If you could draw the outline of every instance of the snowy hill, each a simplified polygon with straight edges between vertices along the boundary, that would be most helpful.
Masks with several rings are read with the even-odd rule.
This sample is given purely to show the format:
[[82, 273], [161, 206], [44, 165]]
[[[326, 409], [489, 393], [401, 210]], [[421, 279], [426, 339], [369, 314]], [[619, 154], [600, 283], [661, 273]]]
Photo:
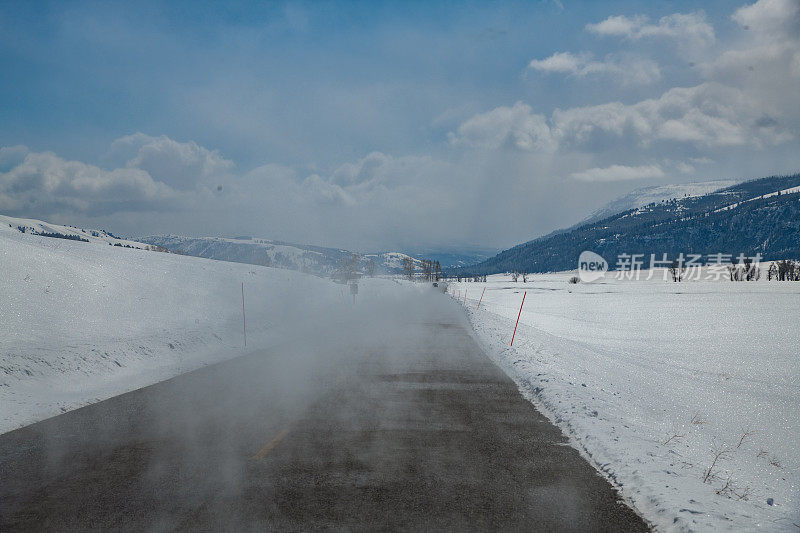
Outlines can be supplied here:
[[[225, 238], [221, 237], [192, 237], [169, 235], [156, 235], [143, 237], [137, 240], [123, 239], [105, 230], [84, 229], [71, 226], [54, 224], [38, 220], [18, 218], [0, 215], [0, 225], [28, 234], [84, 242], [104, 243], [113, 246], [176, 253], [210, 259], [287, 269], [323, 276], [330, 276], [339, 268], [342, 260], [352, 257], [354, 251], [248, 237]], [[494, 254], [486, 250], [466, 251], [449, 250], [440, 252], [427, 250], [416, 253], [388, 252], [359, 254], [361, 271], [366, 271], [368, 261], [373, 261], [376, 274], [401, 274], [403, 258], [410, 257], [420, 269], [423, 259], [440, 260], [443, 268], [447, 269], [474, 264]]]
[[[324, 276], [330, 276], [339, 268], [342, 260], [350, 258], [354, 252], [348, 250], [282, 242], [250, 237], [231, 238], [211, 237], [191, 237], [167, 235], [168, 236], [148, 236], [140, 239], [144, 242], [162, 247], [177, 253], [218, 260], [259, 265], [298, 271]], [[401, 271], [403, 258], [410, 256], [397, 252], [359, 254], [361, 270], [366, 269], [368, 260], [374, 261], [376, 273], [395, 273]], [[412, 258], [419, 266], [422, 261]]]
[[81, 242], [90, 242], [107, 244], [118, 247], [133, 248], [155, 251], [165, 251], [154, 245], [120, 238], [105, 230], [88, 230], [70, 226], [54, 224], [32, 219], [24, 219], [0, 215], [0, 226], [22, 233], [33, 235], [70, 240]]
[[448, 271], [452, 269], [473, 265], [492, 257], [500, 251], [498, 248], [492, 248], [468, 246], [415, 248], [404, 252], [416, 258], [424, 258], [439, 262], [443, 270]]
[[[318, 313], [329, 317], [331, 305], [337, 308], [350, 301], [343, 288], [327, 280], [291, 271], [148, 251], [153, 245], [121, 240], [106, 232], [85, 230], [35, 221], [2, 217], [0, 227], [0, 372], [0, 433], [91, 403], [242, 353], [242, 282], [247, 298], [247, 346], [251, 349], [263, 348], [297, 334], [297, 325]], [[363, 280], [360, 298], [369, 298], [371, 287], [397, 286], [386, 279]], [[44, 234], [61, 234], [69, 237], [53, 238]]]
[[[248, 237], [232, 238], [212, 237], [156, 236], [141, 237], [142, 242], [162, 247], [174, 252], [212, 259], [260, 265], [299, 271], [325, 276], [330, 276], [338, 269], [342, 260], [352, 257], [354, 251]], [[423, 259], [439, 260], [443, 268], [447, 269], [474, 264], [493, 255], [492, 251], [423, 250], [418, 252], [406, 253], [393, 251], [360, 253], [360, 269], [366, 272], [368, 260], [374, 263], [375, 273], [390, 274], [402, 273], [403, 259], [410, 257], [420, 269]]]
[[409, 258], [414, 261], [415, 265], [420, 269], [422, 262], [420, 260], [400, 252], [386, 252], [379, 254], [371, 254], [367, 256], [376, 260], [376, 263], [380, 264], [390, 271], [400, 271], [403, 266], [403, 261]]
[[659, 203], [670, 200], [691, 197], [703, 196], [718, 190], [735, 185], [739, 182], [732, 180], [716, 180], [714, 181], [641, 187], [634, 190], [627, 194], [616, 199], [594, 212], [577, 225], [581, 225], [604, 219], [617, 214], [634, 209], [640, 208], [652, 203]]
[[218, 260], [267, 266], [322, 275], [329, 275], [335, 271], [341, 260], [350, 257], [351, 251], [282, 242], [249, 237], [235, 238], [207, 237], [191, 237], [167, 235], [165, 236], [148, 236], [140, 239], [144, 242], [163, 247], [171, 251], [188, 255]]

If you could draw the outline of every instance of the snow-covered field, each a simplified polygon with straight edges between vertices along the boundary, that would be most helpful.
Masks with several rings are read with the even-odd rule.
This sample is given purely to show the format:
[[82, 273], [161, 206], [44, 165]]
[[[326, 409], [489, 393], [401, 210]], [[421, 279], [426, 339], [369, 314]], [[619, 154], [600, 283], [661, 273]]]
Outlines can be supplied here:
[[[505, 276], [491, 276], [488, 283], [452, 283], [448, 289], [466, 299], [466, 307], [480, 339], [528, 397], [559, 425], [584, 454], [645, 517], [664, 530], [755, 529], [797, 531], [800, 520], [800, 332], [797, 323], [800, 282], [662, 281], [660, 274], [647, 281], [607, 279], [587, 284], [568, 285], [569, 273], [531, 276], [528, 283], [513, 283]], [[249, 351], [284, 342], [314, 327], [306, 319], [347, 304], [350, 298], [346, 287], [297, 272], [113, 246], [114, 236], [73, 230], [89, 243], [21, 233], [11, 218], [0, 225], [0, 433], [242, 353], [241, 282], [245, 284]], [[363, 280], [359, 298], [367, 298], [399, 285], [385, 279]], [[513, 349], [508, 347], [524, 290], [528, 291]], [[37, 231], [66, 233], [70, 228], [35, 226], [36, 221], [26, 221]], [[485, 287], [480, 310], [475, 307]]]
[[[324, 279], [289, 271], [107, 245], [110, 237], [85, 234], [90, 243], [34, 235], [16, 230], [17, 220], [8, 219], [0, 227], [0, 433], [99, 400], [132, 390], [243, 352], [241, 282], [245, 284], [247, 316], [247, 347], [251, 350], [282, 342], [303, 331], [297, 328], [314, 327], [301, 319], [349, 302], [347, 288]], [[392, 282], [376, 279], [363, 282], [359, 298], [369, 297], [370, 291]], [[65, 232], [64, 227], [38, 229]], [[33, 227], [39, 221], [26, 221]]]
[[[574, 285], [566, 283], [571, 273], [529, 276], [528, 283], [513, 283], [508, 276], [490, 276], [488, 283], [451, 283], [448, 289], [463, 301], [466, 290], [466, 309], [480, 339], [525, 394], [567, 434], [575, 446], [660, 530], [737, 530], [798, 531], [800, 523], [800, 329], [798, 325], [800, 282], [732, 282], [728, 281], [664, 282], [659, 274], [649, 281], [617, 280], [608, 274], [605, 280]], [[513, 348], [509, 346], [524, 290], [527, 294]], [[475, 309], [485, 287], [479, 311]]]

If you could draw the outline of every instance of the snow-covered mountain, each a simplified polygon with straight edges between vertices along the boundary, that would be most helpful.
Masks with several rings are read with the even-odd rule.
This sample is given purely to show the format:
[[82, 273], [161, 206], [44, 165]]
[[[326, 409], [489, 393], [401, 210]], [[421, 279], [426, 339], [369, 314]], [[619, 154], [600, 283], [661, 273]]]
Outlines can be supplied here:
[[417, 268], [420, 268], [422, 264], [421, 260], [401, 252], [383, 252], [385, 253], [373, 254], [367, 254], [365, 257], [372, 259], [378, 265], [379, 265], [388, 271], [398, 271], [402, 270], [404, 260], [409, 258], [413, 260]]
[[231, 238], [213, 237], [192, 237], [169, 235], [155, 235], [141, 238], [143, 242], [163, 247], [173, 252], [211, 259], [268, 266], [323, 275], [329, 275], [337, 269], [341, 260], [350, 257], [351, 252], [345, 250], [282, 242], [250, 237]]
[[[340, 267], [342, 260], [352, 258], [353, 252], [349, 250], [283, 242], [251, 237], [226, 238], [220, 237], [192, 237], [169, 235], [152, 235], [135, 240], [121, 238], [105, 230], [85, 229], [72, 226], [54, 224], [38, 220], [18, 218], [0, 215], [0, 225], [22, 233], [85, 242], [100, 242], [113, 246], [176, 253], [210, 259], [259, 265], [298, 271], [324, 276], [332, 275]], [[419, 269], [422, 265], [422, 259], [440, 260], [443, 268], [447, 269], [476, 263], [490, 255], [484, 252], [462, 252], [452, 251], [423, 253], [411, 255], [400, 252], [388, 252], [359, 254], [361, 272], [367, 272], [373, 268], [376, 274], [392, 274], [402, 272], [403, 259], [410, 257]]]
[[[331, 275], [340, 268], [342, 260], [351, 258], [354, 252], [348, 250], [285, 242], [249, 237], [229, 238], [215, 237], [190, 237], [169, 235], [157, 236], [142, 237], [143, 242], [165, 248], [173, 252], [211, 259], [268, 266], [326, 276]], [[411, 256], [398, 252], [387, 252], [383, 253], [359, 254], [359, 267], [364, 273], [370, 269], [368, 263], [372, 261], [375, 273], [397, 273], [401, 271], [403, 259]], [[412, 257], [419, 268], [421, 261]]]
[[672, 184], [656, 186], [650, 186], [638, 188], [614, 200], [592, 213], [577, 225], [582, 225], [603, 219], [632, 209], [636, 209], [654, 203], [691, 197], [703, 196], [712, 192], [735, 185], [740, 182], [733, 180], [716, 180], [714, 181], [689, 183], [685, 184]]
[[472, 246], [441, 246], [439, 247], [417, 248], [406, 250], [404, 252], [416, 258], [422, 258], [429, 259], [433, 261], [439, 261], [441, 268], [445, 271], [457, 268], [473, 265], [492, 257], [501, 250], [497, 248], [478, 247]]
[[673, 258], [682, 254], [695, 254], [705, 258], [721, 254], [737, 258], [740, 253], [750, 257], [761, 255], [761, 261], [800, 257], [800, 174], [775, 176], [745, 182], [703, 195], [674, 196], [666, 201], [654, 201], [652, 195], [645, 205], [544, 236], [511, 248], [480, 264], [462, 269], [461, 273], [480, 274], [513, 271], [550, 272], [574, 269], [582, 251], [590, 250], [605, 257], [613, 267], [615, 258], [639, 254], [643, 257], [662, 257], [666, 254]]
[[[156, 235], [140, 238], [144, 242], [163, 247], [173, 252], [219, 260], [254, 264], [301, 271], [325, 276], [333, 274], [340, 266], [342, 260], [351, 257], [354, 252], [347, 250], [292, 243], [249, 237], [232, 238], [212, 237], [190, 237], [169, 235], [163, 236]], [[444, 270], [474, 264], [493, 255], [490, 251], [482, 250], [461, 252], [449, 250], [442, 251], [430, 250], [423, 250], [418, 253], [406, 253], [393, 251], [359, 254], [361, 271], [369, 270], [368, 262], [373, 261], [375, 273], [402, 273], [403, 260], [410, 257], [420, 269], [423, 259], [438, 260]]]

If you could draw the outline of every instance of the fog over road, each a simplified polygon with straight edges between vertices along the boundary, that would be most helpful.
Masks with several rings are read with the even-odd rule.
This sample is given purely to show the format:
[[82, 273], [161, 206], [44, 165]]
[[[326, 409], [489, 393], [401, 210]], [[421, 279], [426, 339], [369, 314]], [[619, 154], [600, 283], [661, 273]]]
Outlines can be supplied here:
[[0, 436], [0, 531], [101, 529], [148, 530], [228, 530], [389, 529], [635, 531], [648, 529], [643, 521], [619, 500], [615, 491], [566, 441], [565, 437], [520, 395], [512, 381], [492, 363], [471, 335], [469, 325], [458, 305], [439, 293], [409, 290], [401, 297], [366, 300], [326, 314], [325, 320], [310, 321], [297, 340], [186, 374]]

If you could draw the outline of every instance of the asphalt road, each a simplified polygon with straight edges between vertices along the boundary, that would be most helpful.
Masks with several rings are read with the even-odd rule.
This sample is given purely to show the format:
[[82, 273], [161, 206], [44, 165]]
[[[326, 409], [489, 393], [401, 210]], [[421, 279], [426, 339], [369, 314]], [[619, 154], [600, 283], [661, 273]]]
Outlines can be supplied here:
[[470, 334], [469, 326], [457, 306], [439, 294], [410, 298], [401, 312], [387, 314], [366, 304], [360, 312], [331, 317], [330, 323], [277, 348], [253, 353], [156, 384], [0, 436], [0, 531], [136, 530], [440, 530], [641, 531], [648, 527], [568, 444], [562, 434], [521, 397], [512, 381], [490, 361]]

